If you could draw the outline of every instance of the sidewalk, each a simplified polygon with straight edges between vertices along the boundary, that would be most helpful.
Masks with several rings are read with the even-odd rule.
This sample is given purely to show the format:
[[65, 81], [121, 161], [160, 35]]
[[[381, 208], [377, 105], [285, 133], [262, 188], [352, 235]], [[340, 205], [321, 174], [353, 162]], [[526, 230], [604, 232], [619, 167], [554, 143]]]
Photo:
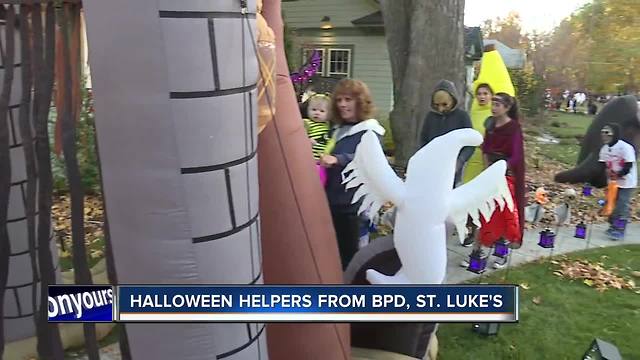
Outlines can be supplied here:
[[[575, 227], [561, 227], [556, 237], [554, 249], [544, 249], [537, 245], [539, 238], [539, 232], [545, 228], [526, 230], [522, 247], [512, 251], [510, 267], [533, 261], [539, 258], [549, 256], [553, 250], [553, 255], [563, 254], [586, 249], [627, 244], [640, 244], [640, 224], [628, 224], [624, 240], [618, 241], [609, 240], [604, 233], [609, 224], [601, 224], [589, 225], [586, 239], [579, 239], [574, 237]], [[471, 272], [460, 266], [462, 260], [468, 259], [471, 249], [461, 246], [457, 237], [450, 236], [448, 240], [448, 254], [447, 277], [444, 283], [453, 284], [460, 283], [474, 278], [480, 275]], [[495, 271], [492, 266], [495, 257], [491, 256], [488, 262], [487, 269], [483, 275], [489, 274]]]

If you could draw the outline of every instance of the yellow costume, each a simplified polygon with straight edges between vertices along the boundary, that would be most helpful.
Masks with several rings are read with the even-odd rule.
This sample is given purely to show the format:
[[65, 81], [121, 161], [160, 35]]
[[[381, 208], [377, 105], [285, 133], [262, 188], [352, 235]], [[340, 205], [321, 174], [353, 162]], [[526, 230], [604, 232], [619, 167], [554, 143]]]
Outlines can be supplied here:
[[[485, 120], [491, 115], [491, 105], [479, 105], [475, 96], [478, 86], [482, 84], [488, 84], [491, 88], [494, 95], [498, 93], [503, 92], [515, 97], [515, 91], [506, 67], [500, 55], [497, 50], [484, 52], [479, 75], [473, 86], [474, 99], [471, 107], [470, 114], [473, 128], [483, 134], [485, 133], [484, 124]], [[480, 173], [484, 168], [481, 150], [479, 146], [467, 163], [464, 173], [464, 182], [467, 183]]]

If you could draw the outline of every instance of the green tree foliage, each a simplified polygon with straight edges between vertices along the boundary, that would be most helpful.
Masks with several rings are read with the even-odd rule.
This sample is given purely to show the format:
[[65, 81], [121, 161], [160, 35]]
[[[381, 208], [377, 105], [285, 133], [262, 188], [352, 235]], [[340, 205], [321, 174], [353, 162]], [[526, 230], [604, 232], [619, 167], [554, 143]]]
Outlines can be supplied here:
[[[508, 69], [516, 91], [517, 98], [524, 114], [529, 116], [533, 116], [537, 114], [541, 108], [545, 85], [543, 77], [536, 70], [536, 55], [542, 53], [546, 39], [544, 35], [536, 33], [526, 34], [522, 32], [520, 15], [516, 12], [510, 12], [506, 18], [498, 18], [485, 21], [483, 28], [484, 37], [497, 40], [512, 48], [525, 51], [528, 61], [524, 69]], [[538, 67], [545, 65], [538, 61]]]
[[543, 99], [545, 86], [542, 77], [535, 73], [533, 66], [529, 65], [522, 69], [509, 69], [509, 73], [513, 84], [516, 91], [516, 95], [522, 111], [525, 115], [532, 116], [537, 115], [543, 104]]
[[640, 69], [640, 3], [636, 0], [593, 0], [561, 23], [549, 37], [549, 41], [544, 50], [544, 61], [547, 65], [544, 74], [550, 86], [585, 90], [598, 93], [615, 93], [619, 92], [636, 93], [640, 88], [638, 76]]
[[[95, 117], [91, 90], [82, 85], [81, 92], [82, 100], [80, 118], [77, 124], [76, 138], [77, 146], [77, 156], [84, 189], [86, 193], [98, 193], [100, 190], [100, 179], [97, 159], [95, 139]], [[54, 184], [54, 190], [59, 193], [65, 193], [68, 188], [64, 162], [62, 155], [59, 157], [52, 153], [52, 168]], [[54, 107], [50, 113], [50, 134], [54, 133], [54, 127], [56, 115]], [[53, 142], [53, 135], [51, 139]]]
[[494, 19], [488, 19], [482, 24], [483, 37], [487, 39], [495, 39], [514, 49], [521, 48], [522, 42], [526, 39], [522, 32], [520, 15], [516, 12], [513, 11], [508, 14], [506, 18], [502, 18], [498, 17]]

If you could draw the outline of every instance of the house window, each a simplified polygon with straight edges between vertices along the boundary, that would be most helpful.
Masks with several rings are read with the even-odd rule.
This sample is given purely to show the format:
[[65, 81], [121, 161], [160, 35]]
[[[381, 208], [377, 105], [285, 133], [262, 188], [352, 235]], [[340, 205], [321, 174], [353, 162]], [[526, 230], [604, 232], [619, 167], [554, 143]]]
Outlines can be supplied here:
[[318, 74], [325, 77], [334, 77], [339, 78], [352, 76], [353, 46], [327, 46], [323, 47], [319, 46], [310, 46], [303, 49], [302, 56], [302, 64], [306, 63], [314, 50], [320, 51], [321, 57], [321, 65]]
[[304, 49], [303, 50], [303, 55], [302, 62], [300, 63], [304, 64], [308, 61], [312, 54], [315, 49], [319, 52], [320, 52], [321, 58], [321, 64], [319, 70], [318, 68], [318, 73], [324, 76], [326, 67], [326, 60], [325, 62], [326, 56], [326, 49], [324, 48], [306, 48]]
[[349, 77], [350, 73], [351, 63], [351, 49], [336, 49], [329, 49], [329, 59], [328, 68], [327, 72], [328, 76], [337, 77]]

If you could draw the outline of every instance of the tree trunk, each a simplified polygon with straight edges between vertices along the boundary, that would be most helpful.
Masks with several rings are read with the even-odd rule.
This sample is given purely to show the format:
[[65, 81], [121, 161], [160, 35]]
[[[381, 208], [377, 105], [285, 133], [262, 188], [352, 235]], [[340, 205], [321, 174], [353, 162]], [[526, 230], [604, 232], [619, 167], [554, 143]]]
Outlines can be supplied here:
[[442, 79], [452, 80], [458, 88], [460, 103], [464, 104], [464, 32], [463, 17], [465, 0], [432, 1], [414, 0], [382, 0], [381, 4], [392, 71], [394, 94], [394, 107], [390, 114], [390, 119], [394, 141], [396, 146], [395, 161], [397, 165], [405, 166], [411, 155], [416, 151], [418, 136], [424, 118], [429, 109], [431, 93], [437, 82]]

